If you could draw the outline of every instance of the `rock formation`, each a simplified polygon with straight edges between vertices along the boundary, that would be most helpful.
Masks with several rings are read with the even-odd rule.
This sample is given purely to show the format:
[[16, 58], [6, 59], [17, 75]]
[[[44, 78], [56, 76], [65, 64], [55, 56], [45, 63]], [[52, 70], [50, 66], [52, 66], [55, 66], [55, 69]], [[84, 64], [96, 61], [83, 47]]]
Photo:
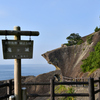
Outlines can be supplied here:
[[[63, 76], [74, 77], [82, 77], [83, 73], [82, 74], [81, 69], [80, 67], [82, 63], [82, 60], [88, 57], [89, 56], [89, 52], [90, 52], [94, 50], [93, 46], [94, 47], [100, 39], [100, 31], [96, 32], [95, 32], [89, 35], [84, 37], [82, 37], [82, 39], [84, 42], [80, 45], [64, 46], [64, 45], [61, 47], [51, 51], [49, 51], [41, 55], [49, 62], [47, 63], [49, 63], [55, 66], [57, 70], [58, 69], [62, 69], [61, 70]], [[87, 37], [91, 36], [90, 35], [94, 35], [93, 36], [92, 40], [90, 44], [88, 44], [87, 39]], [[84, 74], [85, 77], [88, 74]]]

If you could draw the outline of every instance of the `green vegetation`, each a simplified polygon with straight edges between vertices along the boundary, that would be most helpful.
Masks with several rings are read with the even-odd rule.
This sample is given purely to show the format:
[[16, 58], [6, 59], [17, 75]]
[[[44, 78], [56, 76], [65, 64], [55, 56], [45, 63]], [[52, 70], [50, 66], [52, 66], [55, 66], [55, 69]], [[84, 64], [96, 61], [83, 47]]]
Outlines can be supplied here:
[[[63, 85], [58, 85], [60, 86], [56, 86], [55, 89], [55, 93], [69, 93], [70, 94], [75, 92], [74, 88], [71, 86], [66, 89], [67, 88]], [[75, 100], [75, 98], [71, 96], [69, 97], [64, 97], [58, 99], [60, 100]]]
[[98, 32], [100, 29], [100, 28], [97, 27], [93, 30], [96, 32]]
[[[67, 89], [64, 85], [57, 85], [59, 86], [55, 86], [55, 92], [56, 94], [67, 93], [71, 94], [75, 92], [74, 88], [71, 86], [70, 85]], [[76, 100], [75, 97], [69, 96], [71, 97], [60, 97], [56, 100]], [[50, 100], [49, 98], [48, 100]]]
[[73, 34], [69, 34], [71, 35], [66, 38], [68, 41], [69, 42], [64, 44], [68, 46], [75, 45], [77, 45], [75, 44], [79, 45], [83, 43], [83, 40], [82, 40], [80, 35], [78, 33], [74, 34], [76, 33], [71, 33]]
[[81, 65], [82, 71], [83, 72], [88, 72], [92, 73], [93, 72], [97, 69], [100, 68], [100, 41], [99, 41], [94, 48], [94, 51], [92, 52], [90, 52], [89, 56], [81, 62], [83, 62], [83, 64]]
[[83, 48], [83, 52], [85, 49], [86, 48]]
[[82, 44], [84, 41], [81, 39], [80, 39], [77, 44], [78, 45]]
[[67, 89], [66, 88], [64, 85], [59, 85], [55, 87], [55, 93], [62, 93], [66, 92]]
[[93, 36], [95, 35], [92, 34], [88, 36], [87, 37], [87, 43], [90, 44], [91, 44]]

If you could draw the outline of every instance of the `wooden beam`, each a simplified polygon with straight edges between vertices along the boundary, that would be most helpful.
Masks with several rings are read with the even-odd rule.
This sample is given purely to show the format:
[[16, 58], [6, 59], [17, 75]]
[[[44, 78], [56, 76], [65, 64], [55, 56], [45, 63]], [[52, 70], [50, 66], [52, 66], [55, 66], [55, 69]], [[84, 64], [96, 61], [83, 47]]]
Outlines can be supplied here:
[[39, 32], [37, 31], [21, 31], [9, 30], [0, 30], [0, 35], [17, 35], [30, 36], [38, 36], [39, 34]]

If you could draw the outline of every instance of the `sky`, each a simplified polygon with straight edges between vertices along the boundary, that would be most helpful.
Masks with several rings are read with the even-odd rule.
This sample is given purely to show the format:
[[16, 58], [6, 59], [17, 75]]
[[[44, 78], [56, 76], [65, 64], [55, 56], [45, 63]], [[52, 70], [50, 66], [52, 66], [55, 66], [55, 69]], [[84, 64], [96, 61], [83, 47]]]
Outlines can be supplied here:
[[[33, 53], [33, 58], [31, 59], [22, 59], [22, 64], [47, 64], [47, 61], [40, 55], [48, 51], [61, 47], [61, 44], [67, 43], [66, 37], [67, 37], [72, 33], [79, 33], [80, 37], [81, 35], [82, 37], [87, 35], [93, 33], [96, 26], [100, 27], [100, 17], [99, 19], [100, 13], [100, 0], [2, 0], [0, 3], [0, 30], [13, 30], [14, 28], [14, 26], [20, 26], [22, 31], [39, 31], [39, 36], [32, 36], [31, 39], [34, 40]], [[3, 60], [2, 43], [2, 39], [5, 39], [5, 36], [0, 36], [0, 64], [14, 64], [14, 59], [8, 60], [10, 59], [5, 60], [4, 58]], [[27, 36], [21, 36], [22, 40], [29, 40], [29, 37]], [[8, 41], [9, 40], [15, 38], [12, 36], [7, 36]]]

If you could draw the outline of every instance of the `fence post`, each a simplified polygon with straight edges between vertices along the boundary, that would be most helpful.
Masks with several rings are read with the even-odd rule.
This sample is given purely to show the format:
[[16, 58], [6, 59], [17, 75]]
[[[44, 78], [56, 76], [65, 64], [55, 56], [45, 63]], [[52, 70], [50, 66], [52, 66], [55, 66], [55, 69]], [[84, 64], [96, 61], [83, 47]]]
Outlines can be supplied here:
[[[77, 76], [75, 79], [75, 82], [77, 82]], [[76, 86], [77, 88], [77, 83]]]
[[89, 100], [95, 100], [94, 89], [94, 78], [89, 78]]
[[[84, 78], [82, 77], [83, 82], [84, 82]], [[84, 83], [83, 86], [84, 88]]]
[[13, 95], [12, 94], [9, 98], [9, 100], [15, 100], [15, 96]]
[[51, 99], [49, 100], [55, 100], [54, 97], [54, 78], [52, 79], [50, 79], [50, 95], [51, 93], [50, 97]]
[[[7, 80], [7, 83], [9, 83], [9, 86], [7, 86], [7, 95], [12, 95], [12, 80]], [[7, 100], [9, 100], [8, 97]]]
[[22, 90], [22, 100], [27, 100], [27, 98], [26, 87], [23, 87]]
[[[100, 76], [99, 79], [98, 89], [100, 89]], [[98, 94], [98, 100], [100, 100], [100, 91]]]
[[65, 82], [65, 78], [66, 77], [62, 76], [62, 81]]

